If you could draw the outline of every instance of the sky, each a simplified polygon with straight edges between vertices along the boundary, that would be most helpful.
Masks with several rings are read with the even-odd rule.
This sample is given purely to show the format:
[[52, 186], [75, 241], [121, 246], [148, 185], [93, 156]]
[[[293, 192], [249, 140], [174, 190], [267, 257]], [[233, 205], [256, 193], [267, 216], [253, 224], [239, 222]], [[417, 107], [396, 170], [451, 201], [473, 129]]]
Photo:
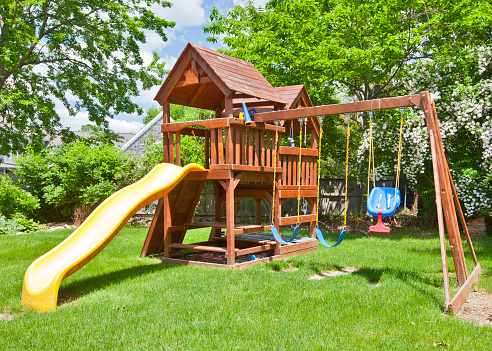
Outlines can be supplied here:
[[[202, 27], [210, 23], [209, 17], [211, 10], [215, 7], [224, 15], [236, 5], [244, 5], [246, 0], [168, 0], [174, 4], [171, 8], [152, 8], [159, 17], [176, 22], [175, 27], [166, 31], [167, 39], [166, 43], [155, 33], [147, 32], [147, 43], [141, 45], [141, 55], [145, 62], [150, 62], [153, 51], [157, 52], [165, 63], [165, 69], [171, 69], [188, 42], [199, 44], [214, 49], [221, 47], [220, 43], [214, 44], [206, 41], [207, 36], [204, 32]], [[119, 114], [113, 119], [108, 119], [109, 127], [116, 132], [136, 132], [143, 127], [143, 116], [124, 114]], [[61, 123], [72, 130], [80, 130], [81, 126], [89, 123], [87, 112], [81, 111], [74, 117], [69, 116], [62, 104], [56, 107], [61, 118]], [[153, 99], [160, 86], [156, 86], [148, 91], [141, 91], [141, 94], [132, 100], [145, 109], [159, 106]], [[253, 0], [255, 6], [264, 6], [268, 0]]]

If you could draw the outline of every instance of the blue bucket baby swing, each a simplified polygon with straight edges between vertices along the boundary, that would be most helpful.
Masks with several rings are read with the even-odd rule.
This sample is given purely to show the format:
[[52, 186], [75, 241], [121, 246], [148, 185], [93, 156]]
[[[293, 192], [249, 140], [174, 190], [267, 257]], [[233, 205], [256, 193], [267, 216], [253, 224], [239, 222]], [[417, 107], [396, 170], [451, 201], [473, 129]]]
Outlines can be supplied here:
[[368, 178], [368, 191], [370, 186], [371, 162], [372, 164], [372, 178], [373, 188], [368, 195], [367, 206], [367, 210], [369, 214], [377, 218], [377, 224], [369, 227], [369, 232], [384, 233], [390, 233], [390, 227], [384, 226], [382, 222], [382, 218], [392, 216], [395, 212], [401, 201], [399, 186], [400, 167], [401, 161], [402, 138], [403, 120], [405, 109], [403, 108], [399, 110], [401, 111], [400, 124], [398, 155], [396, 181], [395, 187], [376, 187], [375, 180], [374, 157], [373, 131], [372, 120], [372, 110], [370, 113], [370, 136], [369, 155]]

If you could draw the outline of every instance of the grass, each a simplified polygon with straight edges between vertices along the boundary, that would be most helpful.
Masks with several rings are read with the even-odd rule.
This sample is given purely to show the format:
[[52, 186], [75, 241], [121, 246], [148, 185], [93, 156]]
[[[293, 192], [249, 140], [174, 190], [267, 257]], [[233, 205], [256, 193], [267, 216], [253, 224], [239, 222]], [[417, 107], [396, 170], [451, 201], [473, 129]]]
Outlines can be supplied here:
[[[13, 315], [13, 320], [0, 320], [0, 343], [2, 350], [128, 350], [226, 350], [408, 350], [412, 349], [489, 350], [492, 337], [492, 328], [476, 326], [443, 313], [444, 302], [438, 234], [412, 230], [403, 230], [387, 235], [365, 237], [348, 234], [343, 244], [335, 249], [319, 248], [318, 252], [294, 257], [238, 271], [168, 265], [155, 258], [138, 258], [147, 229], [125, 227], [107, 248], [86, 266], [63, 282], [60, 289], [61, 302], [55, 311], [43, 313], [23, 308], [20, 303], [23, 275], [29, 264], [65, 238], [72, 230], [62, 230], [15, 236], [0, 236], [0, 312]], [[476, 252], [485, 269], [477, 288], [492, 292], [492, 237], [474, 240]], [[358, 272], [322, 280], [308, 280], [310, 275], [329, 269], [339, 269], [347, 266], [361, 267]], [[207, 236], [207, 231], [196, 229], [188, 240], [193, 241]], [[296, 266], [299, 270], [281, 271], [288, 266]], [[329, 234], [328, 238], [334, 242], [338, 234]]]

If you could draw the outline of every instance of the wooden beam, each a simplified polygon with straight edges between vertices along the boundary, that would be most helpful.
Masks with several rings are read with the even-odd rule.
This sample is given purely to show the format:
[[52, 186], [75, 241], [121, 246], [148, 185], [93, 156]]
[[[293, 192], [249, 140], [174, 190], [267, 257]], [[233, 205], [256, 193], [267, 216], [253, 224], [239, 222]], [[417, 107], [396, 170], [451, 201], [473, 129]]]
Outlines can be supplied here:
[[235, 254], [234, 256], [235, 248], [234, 225], [235, 224], [234, 209], [234, 194], [233, 179], [231, 178], [227, 180], [226, 199], [226, 217], [227, 225], [226, 229], [227, 245], [227, 264], [232, 266], [235, 262]]
[[432, 157], [436, 159], [438, 168], [439, 184], [434, 184], [439, 186], [438, 190], [441, 194], [443, 211], [454, 263], [458, 282], [460, 286], [464, 284], [467, 278], [467, 273], [462, 244], [456, 215], [456, 211], [452, 194], [449, 174], [447, 170], [447, 162], [443, 146], [437, 118], [433, 111], [431, 98], [429, 92], [423, 92], [421, 95], [422, 108], [424, 112], [425, 120], [428, 132], [430, 138], [430, 131], [432, 131], [435, 139], [435, 149], [430, 151], [433, 152]]
[[304, 223], [314, 221], [316, 220], [316, 215], [314, 214], [309, 214], [307, 215], [300, 215], [299, 217], [299, 221], [297, 220], [297, 216], [285, 217], [281, 217], [280, 220], [280, 226], [289, 225], [300, 223]]
[[[275, 105], [275, 102], [266, 100], [258, 100], [260, 101], [249, 102], [246, 104], [248, 109], [252, 107], [269, 107]], [[241, 108], [242, 106], [242, 102], [238, 103], [233, 103], [233, 108]]]
[[[222, 247], [209, 246], [193, 244], [188, 244], [174, 243], [170, 245], [172, 248], [185, 249], [192, 249], [198, 251], [209, 251], [223, 253], [227, 253], [227, 249]], [[236, 249], [237, 252], [240, 249]]]
[[171, 92], [174, 88], [178, 82], [180, 78], [190, 63], [192, 58], [191, 50], [188, 50], [182, 60], [178, 65], [173, 68], [174, 73], [167, 84], [162, 86], [159, 90], [155, 98], [154, 98], [158, 103], [162, 105], [168, 98]]
[[195, 93], [194, 94], [188, 105], [193, 105], [200, 96], [201, 92], [202, 93], [206, 86], [205, 78], [202, 78], [202, 82], [201, 82], [199, 87]]
[[156, 209], [143, 246], [140, 256], [145, 257], [152, 254], [157, 254], [161, 252], [160, 249], [162, 247], [164, 226], [163, 213], [163, 203], [162, 199], [159, 199]]
[[439, 181], [439, 173], [436, 155], [435, 137], [432, 129], [429, 133], [431, 145], [431, 149], [435, 187], [436, 199], [436, 203], [438, 219], [439, 231], [440, 245], [442, 264], [443, 273], [443, 277], [445, 296], [445, 305], [448, 307], [450, 300], [449, 273], [448, 272], [447, 257], [445, 239], [444, 227], [444, 223], [442, 209], [441, 195], [440, 191], [437, 190], [441, 188]]
[[419, 94], [399, 97], [372, 100], [368, 100], [341, 104], [336, 104], [302, 108], [269, 112], [259, 113], [255, 115], [255, 121], [260, 122], [266, 122], [278, 120], [285, 120], [330, 115], [337, 115], [342, 114], [368, 111], [392, 109], [402, 107], [407, 107], [420, 106], [420, 102], [421, 98]]
[[453, 298], [450, 303], [447, 307], [447, 311], [450, 313], [454, 313], [458, 312], [468, 296], [472, 285], [477, 282], [480, 276], [482, 270], [482, 266], [479, 262], [468, 278]]
[[183, 122], [179, 122], [164, 124], [160, 127], [162, 132], [177, 132], [189, 127], [196, 126], [200, 126], [212, 129], [228, 127], [231, 121], [227, 118], [220, 118], [218, 119], [200, 120]]
[[[299, 156], [299, 148], [297, 147], [289, 147], [281, 146], [279, 150], [279, 153], [285, 155], [294, 155]], [[301, 155], [304, 156], [309, 156], [318, 157], [318, 151], [317, 149], [305, 148], [301, 148]]]
[[163, 233], [164, 241], [163, 239], [164, 251], [164, 257], [169, 258], [170, 256], [170, 245], [172, 242], [172, 235], [170, 231], [168, 230], [172, 225], [171, 218], [171, 212], [169, 200], [169, 195], [165, 195], [162, 200], [163, 200], [163, 214], [164, 222]]

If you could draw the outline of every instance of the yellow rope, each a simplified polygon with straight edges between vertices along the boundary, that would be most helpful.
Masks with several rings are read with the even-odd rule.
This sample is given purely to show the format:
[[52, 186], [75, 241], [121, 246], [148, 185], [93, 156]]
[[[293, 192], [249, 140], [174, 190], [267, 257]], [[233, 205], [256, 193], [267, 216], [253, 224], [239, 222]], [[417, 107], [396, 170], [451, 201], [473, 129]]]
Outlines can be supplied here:
[[300, 218], [300, 203], [301, 183], [301, 169], [302, 149], [302, 121], [301, 119], [300, 126], [299, 149], [299, 153], [298, 172], [298, 194], [297, 213], [297, 224], [299, 224]]
[[402, 141], [402, 133], [403, 125], [404, 111], [400, 119], [400, 131], [399, 140], [398, 155], [397, 168], [396, 183], [396, 187], [394, 188], [398, 189], [399, 187], [400, 169], [401, 161]]
[[278, 124], [276, 123], [275, 143], [275, 149], [273, 161], [274, 167], [273, 183], [272, 198], [272, 208], [271, 223], [272, 227], [274, 225], [275, 203], [275, 190], [276, 176], [277, 156], [278, 133]]
[[321, 150], [322, 150], [321, 146], [322, 140], [323, 130], [320, 122], [320, 134], [319, 138], [318, 155], [318, 165], [317, 184], [317, 193], [316, 212], [316, 227], [318, 226], [319, 206], [320, 186], [320, 175], [321, 171], [320, 167], [321, 161]]
[[349, 157], [349, 150], [350, 130], [350, 120], [348, 121], [347, 132], [346, 153], [346, 159], [345, 180], [345, 199], [344, 220], [344, 227], [346, 227], [347, 215], [347, 205], [348, 193], [347, 189], [348, 183], [348, 175], [349, 163], [348, 165]]
[[370, 188], [370, 181], [371, 165], [371, 161], [372, 163], [373, 188], [374, 187], [376, 186], [375, 177], [375, 169], [374, 152], [373, 131], [373, 126], [372, 119], [371, 117], [370, 124], [370, 144], [369, 148], [368, 165], [368, 180], [367, 185], [368, 183], [367, 194], [367, 199], [369, 198]]

